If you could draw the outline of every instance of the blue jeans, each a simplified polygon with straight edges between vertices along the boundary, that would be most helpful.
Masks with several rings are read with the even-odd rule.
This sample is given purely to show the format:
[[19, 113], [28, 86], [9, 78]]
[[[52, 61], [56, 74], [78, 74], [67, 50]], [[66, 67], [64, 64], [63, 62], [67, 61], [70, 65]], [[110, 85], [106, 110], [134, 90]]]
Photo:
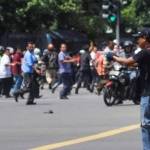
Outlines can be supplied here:
[[141, 97], [141, 122], [142, 136], [143, 146], [143, 150], [150, 150], [150, 96], [146, 96], [144, 97], [145, 96]]
[[62, 75], [58, 74], [58, 78], [56, 82], [52, 87], [52, 89], [56, 89], [58, 86], [62, 84], [62, 81], [61, 76]]
[[71, 74], [69, 73], [62, 73], [61, 76], [61, 80], [63, 84], [63, 88], [60, 93], [60, 97], [63, 97], [68, 95], [71, 90], [72, 85], [72, 81]]
[[15, 83], [13, 87], [12, 92], [13, 93], [17, 92], [21, 87], [23, 78], [22, 77], [21, 75], [15, 75], [14, 78]]

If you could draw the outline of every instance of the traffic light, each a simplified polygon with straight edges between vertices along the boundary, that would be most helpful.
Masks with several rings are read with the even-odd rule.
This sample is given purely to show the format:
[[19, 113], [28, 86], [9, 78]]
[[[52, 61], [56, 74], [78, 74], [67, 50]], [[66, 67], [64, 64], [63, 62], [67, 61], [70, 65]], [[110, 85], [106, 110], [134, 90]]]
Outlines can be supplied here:
[[117, 18], [116, 14], [111, 14], [110, 16], [109, 14], [108, 21], [109, 21], [113, 23], [114, 22], [116, 22]]
[[109, 15], [110, 1], [108, 0], [103, 0], [102, 5], [102, 18], [106, 19], [110, 16]]
[[127, 5], [128, 4], [128, 0], [122, 0], [121, 3], [122, 1], [122, 5]]
[[121, 0], [121, 5], [124, 6], [128, 6], [131, 2], [131, 0]]
[[113, 23], [117, 21], [117, 12], [118, 10], [116, 9], [119, 9], [118, 5], [114, 2], [112, 1], [114, 0], [103, 0], [102, 5], [102, 18], [106, 19], [111, 23]]

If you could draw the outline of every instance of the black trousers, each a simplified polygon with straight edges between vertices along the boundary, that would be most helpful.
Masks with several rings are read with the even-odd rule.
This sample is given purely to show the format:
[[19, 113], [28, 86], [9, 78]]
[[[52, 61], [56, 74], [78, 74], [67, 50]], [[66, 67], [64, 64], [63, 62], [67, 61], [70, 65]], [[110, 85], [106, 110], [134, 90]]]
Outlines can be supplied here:
[[36, 86], [35, 82], [36, 78], [35, 80], [34, 77], [32, 73], [24, 73], [23, 77], [24, 79], [24, 88], [23, 88], [25, 92], [29, 92], [29, 97], [28, 95], [27, 103], [33, 103], [36, 93]]
[[3, 95], [7, 96], [5, 97], [9, 96], [10, 92], [13, 82], [13, 78], [11, 77], [7, 77], [9, 78], [5, 78], [1, 79], [1, 85], [0, 89]]
[[62, 73], [61, 76], [61, 80], [63, 84], [63, 88], [60, 92], [60, 97], [63, 97], [68, 95], [71, 90], [72, 86], [72, 75], [69, 73]]
[[95, 83], [99, 82], [98, 81], [99, 76], [98, 75], [96, 70], [94, 69], [92, 69], [91, 73], [92, 77], [91, 90], [93, 93], [94, 89]]
[[77, 88], [76, 86], [77, 91], [81, 86], [81, 83], [84, 82], [85, 86], [88, 90], [90, 90], [91, 76], [91, 71], [89, 70], [83, 70], [85, 71], [80, 71], [79, 73], [79, 77], [77, 83]]

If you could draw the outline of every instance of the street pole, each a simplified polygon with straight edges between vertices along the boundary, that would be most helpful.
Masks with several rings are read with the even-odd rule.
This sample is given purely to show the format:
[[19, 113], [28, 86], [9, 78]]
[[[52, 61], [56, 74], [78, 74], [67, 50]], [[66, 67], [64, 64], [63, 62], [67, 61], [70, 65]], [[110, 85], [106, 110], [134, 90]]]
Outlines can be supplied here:
[[120, 7], [119, 5], [117, 11], [117, 15], [116, 28], [116, 37], [117, 43], [119, 46], [120, 42]]

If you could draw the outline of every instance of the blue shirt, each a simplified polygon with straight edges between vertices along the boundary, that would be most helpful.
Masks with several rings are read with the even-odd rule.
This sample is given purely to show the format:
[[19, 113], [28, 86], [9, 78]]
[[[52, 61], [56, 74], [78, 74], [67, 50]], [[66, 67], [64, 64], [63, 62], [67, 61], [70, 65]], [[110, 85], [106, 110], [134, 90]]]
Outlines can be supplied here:
[[71, 73], [72, 71], [71, 67], [71, 63], [63, 63], [63, 62], [66, 58], [66, 57], [70, 56], [65, 52], [60, 52], [58, 56], [59, 66], [59, 72], [60, 74], [65, 73]]
[[27, 50], [24, 56], [22, 66], [22, 71], [25, 73], [33, 73], [33, 66], [35, 63], [36, 59], [33, 53]]

